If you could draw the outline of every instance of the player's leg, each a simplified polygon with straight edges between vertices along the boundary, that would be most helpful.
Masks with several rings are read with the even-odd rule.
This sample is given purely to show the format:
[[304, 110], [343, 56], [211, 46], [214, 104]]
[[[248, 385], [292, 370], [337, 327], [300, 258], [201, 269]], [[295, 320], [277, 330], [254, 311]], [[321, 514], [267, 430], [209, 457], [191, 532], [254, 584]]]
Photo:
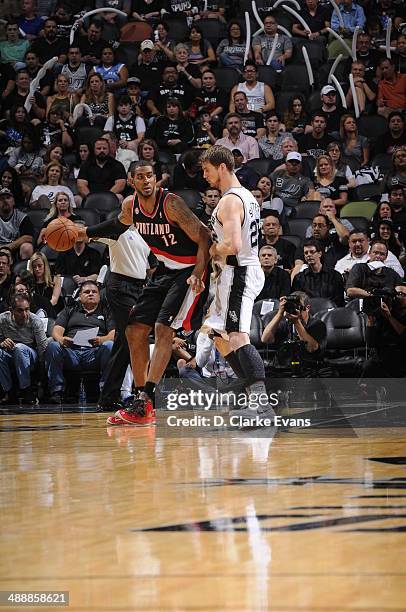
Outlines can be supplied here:
[[146, 391], [148, 394], [148, 383], [151, 383], [155, 386], [161, 379], [170, 360], [172, 352], [172, 345], [175, 332], [172, 328], [159, 322], [155, 323], [155, 344], [152, 356], [146, 384]]
[[134, 380], [136, 388], [143, 388], [147, 379], [148, 366], [150, 358], [149, 345], [149, 335], [152, 329], [152, 326], [137, 322], [127, 324], [126, 333], [127, 342], [129, 347], [131, 364]]

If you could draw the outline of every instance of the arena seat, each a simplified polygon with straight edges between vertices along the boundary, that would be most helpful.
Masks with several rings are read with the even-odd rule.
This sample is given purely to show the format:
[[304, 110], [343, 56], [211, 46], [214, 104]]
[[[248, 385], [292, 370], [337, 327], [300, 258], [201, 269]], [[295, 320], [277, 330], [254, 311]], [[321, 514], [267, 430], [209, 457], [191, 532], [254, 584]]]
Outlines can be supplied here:
[[98, 211], [102, 211], [109, 212], [116, 209], [120, 208], [120, 204], [118, 199], [115, 194], [109, 191], [104, 192], [95, 192], [88, 195], [84, 203], [83, 207], [86, 209], [92, 209]]
[[296, 206], [294, 210], [295, 214], [294, 215], [294, 219], [300, 219], [304, 218], [312, 220], [315, 215], [318, 214], [320, 206], [320, 201], [306, 201]]
[[281, 237], [292, 243], [296, 248], [300, 246], [302, 243], [302, 239], [300, 236], [288, 234], [289, 235], [286, 235], [285, 234]]
[[190, 209], [194, 210], [198, 206], [201, 201], [201, 196], [199, 191], [191, 189], [178, 189], [173, 191], [182, 198], [186, 203]]
[[325, 360], [341, 374], [346, 374], [354, 376], [354, 368], [360, 365], [366, 355], [365, 328], [363, 317], [350, 308], [342, 307], [326, 312], [322, 319], [327, 327], [327, 340]]
[[189, 28], [187, 22], [186, 16], [183, 12], [175, 15], [165, 14], [164, 20], [168, 27], [169, 38], [177, 42], [176, 43], [185, 41], [187, 39], [189, 32]]
[[261, 176], [269, 176], [270, 172], [271, 162], [273, 160], [262, 158], [254, 158], [247, 161], [246, 165], [250, 167], [255, 171]]
[[143, 40], [151, 38], [152, 33], [152, 29], [151, 25], [145, 22], [133, 21], [125, 24], [121, 27], [120, 34], [120, 43], [127, 43], [142, 42]]
[[292, 234], [299, 236], [303, 238], [305, 237], [306, 231], [308, 227], [312, 220], [308, 218], [294, 218], [288, 220], [289, 230]]
[[82, 209], [76, 209], [76, 214], [84, 221], [87, 226], [98, 224], [100, 221], [100, 215], [97, 210], [91, 209], [86, 209], [80, 208]]
[[214, 48], [214, 52], [219, 42], [223, 39], [227, 37], [227, 30], [223, 22], [217, 19], [209, 18], [204, 18], [197, 21], [196, 25], [202, 30], [203, 38], [208, 40]]
[[240, 79], [238, 72], [234, 68], [230, 67], [218, 67], [213, 70], [216, 78], [217, 85], [226, 91], [230, 91], [235, 85], [239, 83]]
[[311, 309], [310, 310], [311, 314], [313, 315], [318, 312], [323, 311], [327, 311], [336, 308], [336, 304], [331, 300], [327, 298], [317, 297], [313, 297], [315, 298], [310, 298]]
[[368, 233], [369, 228], [369, 224], [368, 220], [364, 217], [355, 216], [351, 216], [349, 217], [340, 217], [340, 220], [346, 219], [348, 221], [353, 225], [354, 229]]
[[364, 184], [366, 185], [361, 185], [355, 188], [354, 193], [355, 191], [355, 196], [358, 201], [369, 200], [367, 201], [375, 200], [379, 201], [381, 197], [382, 193], [382, 188], [380, 184]]
[[309, 77], [306, 69], [303, 65], [291, 64], [285, 67], [282, 73], [282, 77], [281, 88], [283, 92], [287, 91], [291, 91], [295, 93], [299, 92], [306, 96], [310, 93], [310, 88]]
[[358, 201], [356, 202], [350, 202], [344, 205], [341, 209], [340, 213], [340, 217], [364, 217], [367, 219], [371, 220], [374, 214], [377, 207], [377, 203], [370, 201]]

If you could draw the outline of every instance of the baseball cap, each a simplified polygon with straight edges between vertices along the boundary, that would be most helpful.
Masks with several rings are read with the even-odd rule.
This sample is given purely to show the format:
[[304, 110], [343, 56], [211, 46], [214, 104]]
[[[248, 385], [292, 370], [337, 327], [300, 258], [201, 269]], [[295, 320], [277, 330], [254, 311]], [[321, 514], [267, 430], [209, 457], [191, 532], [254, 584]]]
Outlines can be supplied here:
[[289, 152], [286, 157], [286, 161], [296, 160], [297, 161], [302, 162], [302, 155], [299, 153], [295, 151], [291, 151], [293, 152]]
[[325, 85], [321, 90], [321, 95], [328, 95], [328, 94], [333, 92], [336, 93], [336, 89], [333, 86], [329, 85]]
[[142, 42], [140, 46], [141, 51], [143, 51], [147, 49], [152, 50], [154, 47], [154, 42], [148, 39]]
[[9, 195], [13, 196], [13, 193], [7, 188], [4, 188], [0, 189], [0, 197], [3, 196]]
[[137, 77], [129, 77], [127, 81], [127, 85], [132, 83], [135, 84], [140, 84], [141, 82], [139, 78]]

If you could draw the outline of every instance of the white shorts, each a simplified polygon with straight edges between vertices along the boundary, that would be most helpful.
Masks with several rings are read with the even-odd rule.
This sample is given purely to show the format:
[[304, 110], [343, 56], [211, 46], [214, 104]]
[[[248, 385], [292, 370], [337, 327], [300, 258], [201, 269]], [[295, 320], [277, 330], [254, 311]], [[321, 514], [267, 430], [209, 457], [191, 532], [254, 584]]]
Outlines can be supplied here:
[[250, 333], [253, 304], [263, 287], [265, 279], [261, 266], [241, 266], [235, 267], [226, 265], [221, 271], [218, 277], [213, 281], [214, 287], [214, 298], [209, 310], [208, 318], [204, 322], [204, 326], [220, 332], [239, 332]]

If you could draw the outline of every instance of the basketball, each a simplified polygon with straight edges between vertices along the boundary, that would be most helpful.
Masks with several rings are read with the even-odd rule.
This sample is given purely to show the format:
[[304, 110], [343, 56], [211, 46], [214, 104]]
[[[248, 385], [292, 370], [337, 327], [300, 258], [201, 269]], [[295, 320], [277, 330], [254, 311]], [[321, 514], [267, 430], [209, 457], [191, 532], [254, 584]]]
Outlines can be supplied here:
[[66, 251], [72, 248], [78, 236], [78, 229], [72, 221], [64, 217], [59, 217], [50, 222], [45, 231], [45, 240], [49, 247], [59, 252]]

